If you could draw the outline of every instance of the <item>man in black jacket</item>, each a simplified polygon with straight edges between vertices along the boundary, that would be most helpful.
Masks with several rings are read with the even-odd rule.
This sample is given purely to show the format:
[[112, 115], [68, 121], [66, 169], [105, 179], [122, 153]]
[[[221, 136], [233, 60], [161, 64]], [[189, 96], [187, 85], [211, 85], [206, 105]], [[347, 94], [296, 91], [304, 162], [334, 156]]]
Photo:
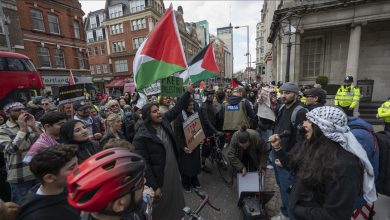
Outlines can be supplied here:
[[65, 189], [67, 176], [73, 168], [77, 165], [76, 148], [71, 145], [56, 145], [38, 153], [32, 160], [30, 163], [30, 168], [33, 173], [41, 182], [41, 184], [37, 185], [30, 190], [22, 204], [17, 219], [20, 220], [48, 220], [52, 219], [61, 220], [80, 220], [80, 213], [69, 205], [67, 201], [67, 194]]

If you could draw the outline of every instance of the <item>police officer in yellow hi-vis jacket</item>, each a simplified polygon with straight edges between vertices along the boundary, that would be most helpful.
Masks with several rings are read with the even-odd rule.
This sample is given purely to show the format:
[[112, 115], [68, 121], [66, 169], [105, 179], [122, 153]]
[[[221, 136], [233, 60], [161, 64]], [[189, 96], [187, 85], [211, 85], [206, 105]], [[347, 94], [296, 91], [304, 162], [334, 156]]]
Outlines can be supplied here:
[[358, 104], [360, 97], [360, 89], [354, 87], [353, 82], [354, 80], [352, 76], [347, 76], [344, 81], [345, 84], [340, 87], [337, 92], [336, 97], [335, 95], [334, 105], [337, 106], [341, 107], [348, 116], [353, 116], [353, 111], [357, 104]]
[[390, 96], [388, 100], [389, 101], [384, 102], [378, 109], [377, 118], [384, 119], [385, 125], [385, 126], [384, 130], [390, 132]]

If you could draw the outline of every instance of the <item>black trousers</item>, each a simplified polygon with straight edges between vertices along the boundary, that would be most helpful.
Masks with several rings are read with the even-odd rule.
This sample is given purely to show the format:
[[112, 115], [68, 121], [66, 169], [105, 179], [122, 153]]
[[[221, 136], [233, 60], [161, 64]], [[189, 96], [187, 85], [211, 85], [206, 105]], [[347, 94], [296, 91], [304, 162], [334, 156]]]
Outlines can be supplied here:
[[385, 123], [385, 125], [384, 130], [390, 132], [390, 123]]
[[347, 115], [348, 116], [353, 116], [353, 113], [354, 109], [349, 109], [349, 107], [341, 107], [343, 110]]

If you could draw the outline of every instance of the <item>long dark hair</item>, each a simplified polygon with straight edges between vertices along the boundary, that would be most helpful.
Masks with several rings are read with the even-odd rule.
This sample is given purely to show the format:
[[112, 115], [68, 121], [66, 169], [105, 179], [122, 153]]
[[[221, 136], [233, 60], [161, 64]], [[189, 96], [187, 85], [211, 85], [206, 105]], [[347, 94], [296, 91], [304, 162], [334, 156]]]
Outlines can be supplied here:
[[318, 126], [313, 123], [312, 126], [313, 131], [312, 136], [309, 140], [306, 140], [298, 152], [292, 158], [290, 165], [295, 176], [300, 179], [305, 187], [308, 191], [310, 197], [318, 197], [320, 199], [325, 197], [325, 186], [330, 182], [338, 182], [338, 171], [336, 168], [336, 163], [337, 157], [343, 149], [339, 144], [331, 140], [324, 135]]
[[84, 124], [84, 122], [80, 120], [69, 120], [63, 124], [60, 129], [60, 142], [66, 144], [78, 144], [78, 142], [74, 141], [74, 128], [77, 123], [81, 123]]

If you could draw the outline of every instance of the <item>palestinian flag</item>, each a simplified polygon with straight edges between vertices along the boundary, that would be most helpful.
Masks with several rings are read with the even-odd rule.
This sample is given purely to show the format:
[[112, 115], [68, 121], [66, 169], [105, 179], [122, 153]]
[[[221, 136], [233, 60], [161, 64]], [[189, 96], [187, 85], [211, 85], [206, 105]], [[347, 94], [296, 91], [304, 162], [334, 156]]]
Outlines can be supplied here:
[[219, 76], [219, 70], [217, 65], [215, 59], [213, 44], [211, 42], [207, 47], [203, 48], [198, 54], [193, 57], [189, 64], [189, 66], [187, 70], [180, 74], [180, 77], [184, 79], [182, 80], [185, 82], [189, 80], [190, 78], [193, 83], [203, 80], [204, 80], [218, 76]]
[[160, 79], [165, 78], [177, 72], [187, 69], [186, 59], [184, 54], [180, 37], [173, 8], [171, 3], [169, 8], [161, 18], [157, 25], [153, 29], [146, 40], [142, 44], [138, 50], [134, 59], [133, 68], [134, 80], [137, 90], [141, 90], [152, 84], [154, 82]]

